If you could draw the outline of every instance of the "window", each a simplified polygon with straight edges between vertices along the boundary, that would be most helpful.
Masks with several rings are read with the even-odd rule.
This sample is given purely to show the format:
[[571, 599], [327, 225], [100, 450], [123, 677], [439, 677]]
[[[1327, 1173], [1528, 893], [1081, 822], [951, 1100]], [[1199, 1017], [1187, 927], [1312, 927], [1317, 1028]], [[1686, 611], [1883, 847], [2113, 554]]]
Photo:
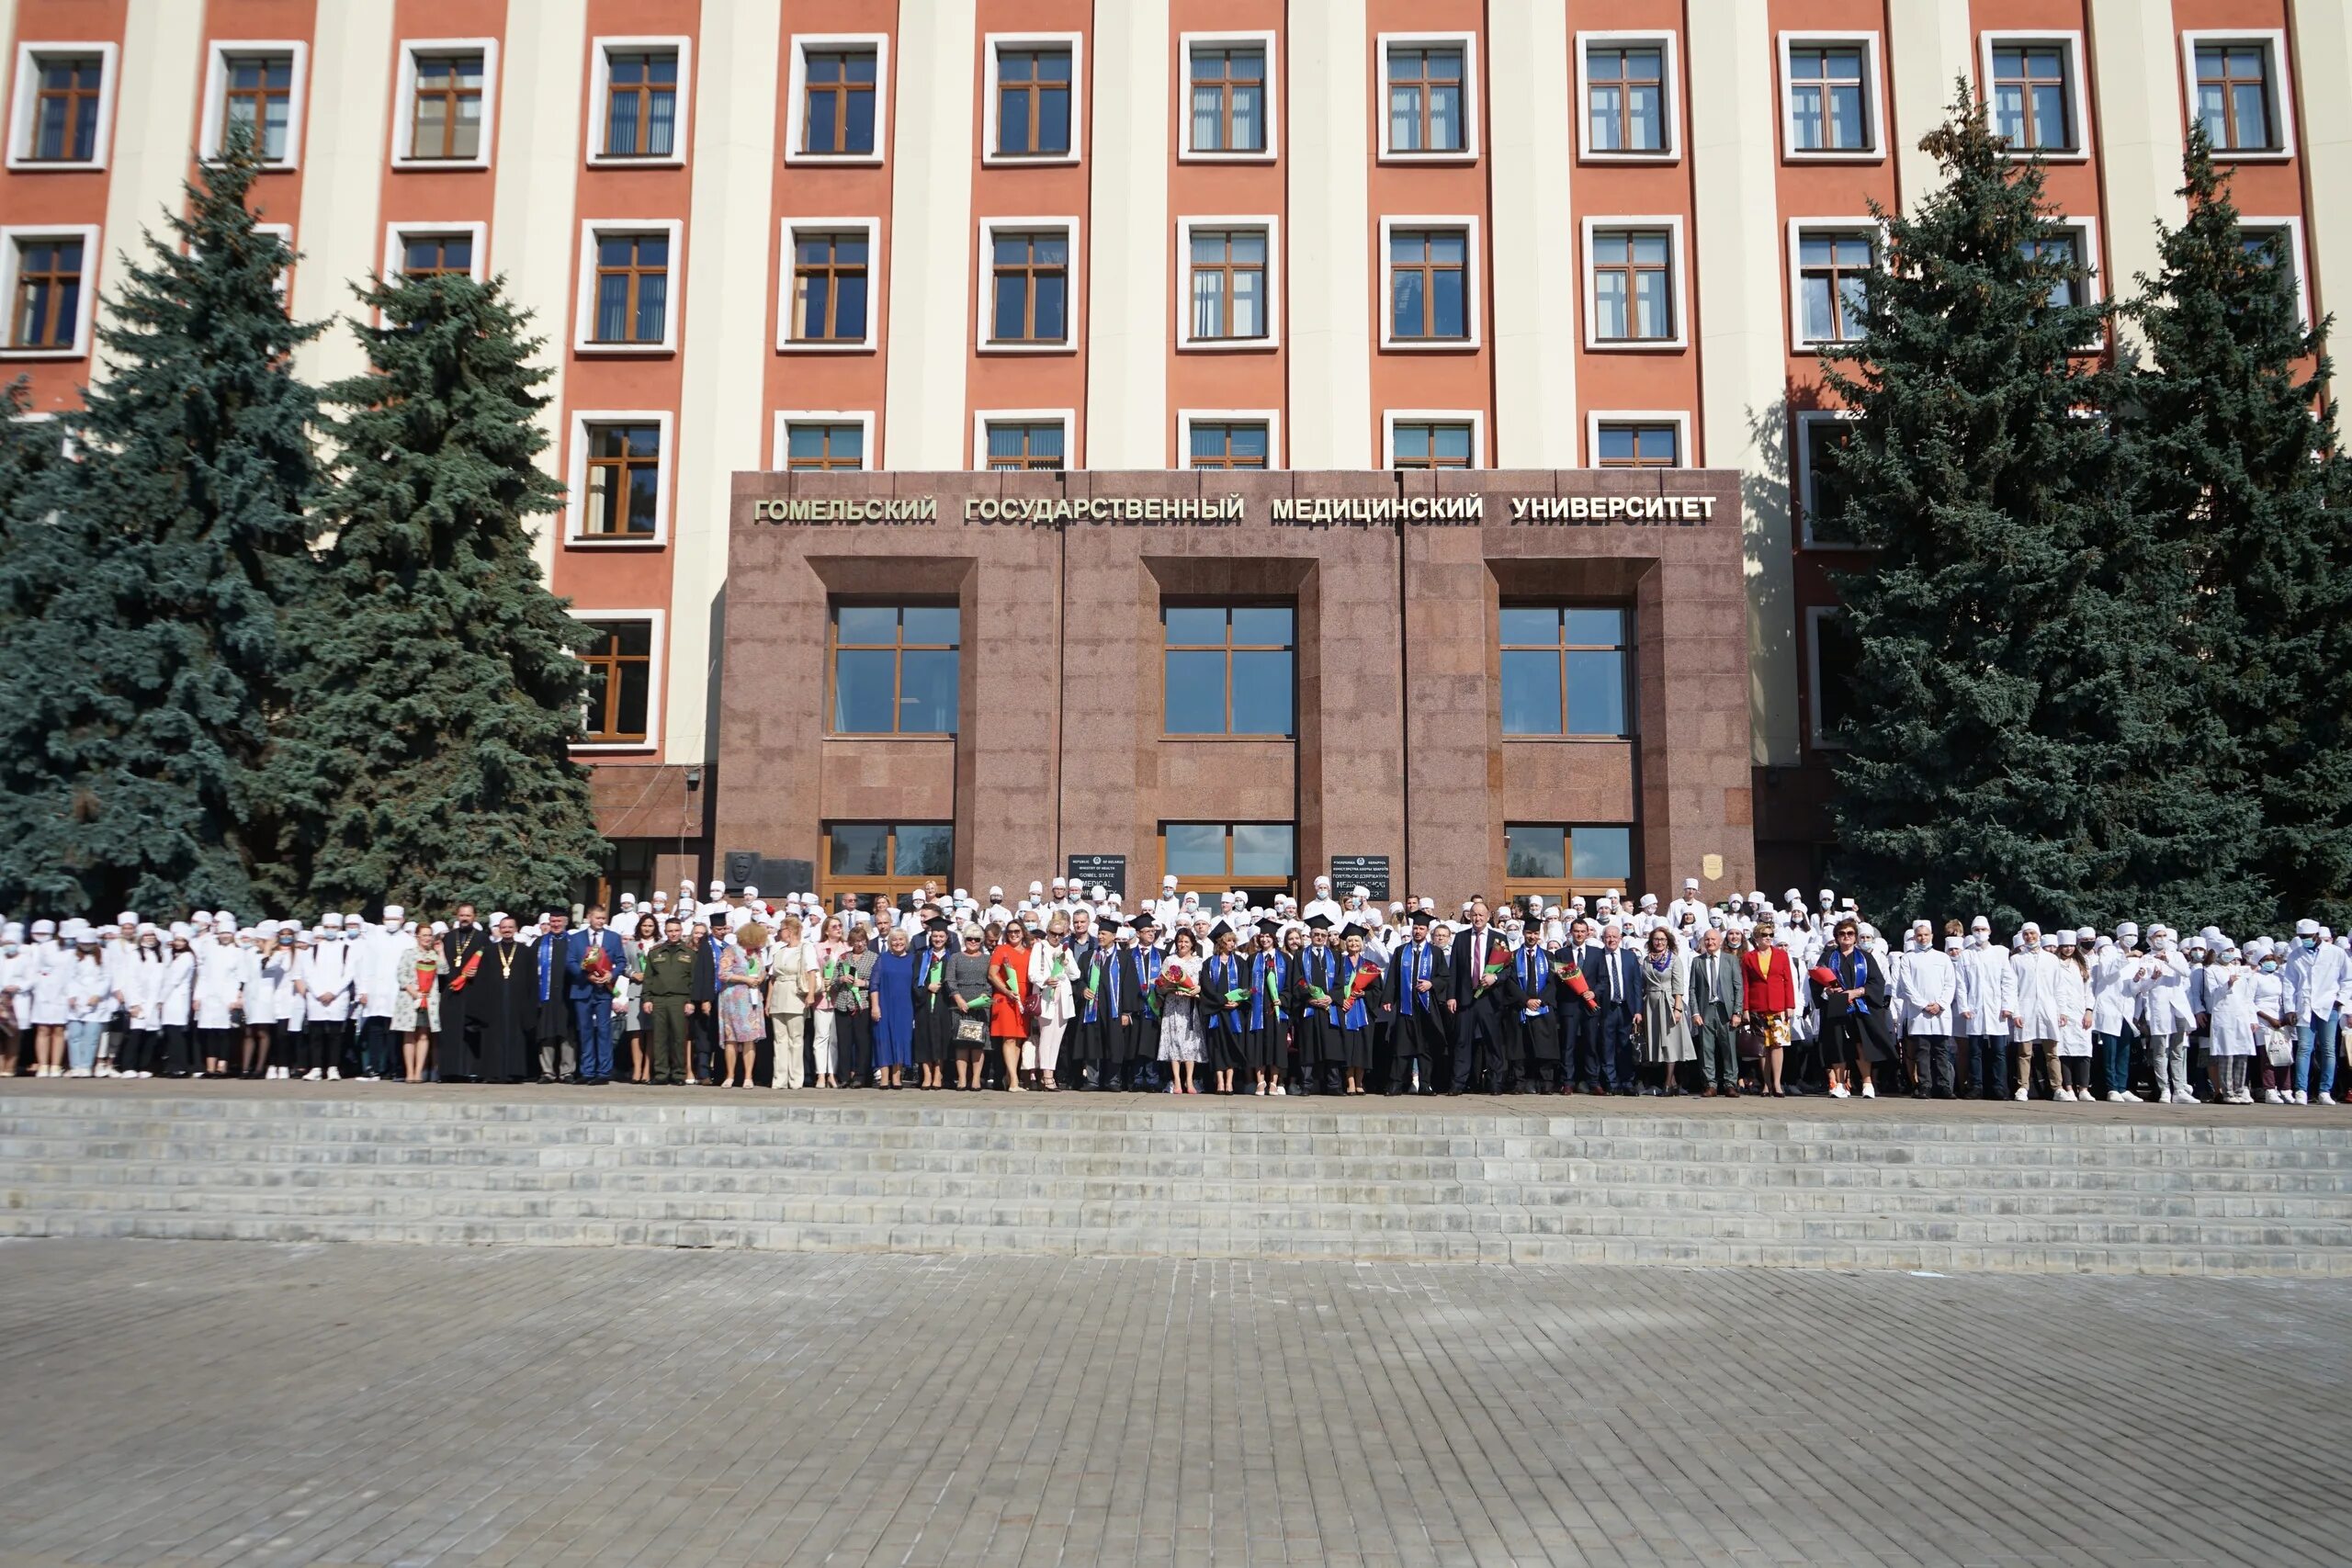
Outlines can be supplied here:
[[1617, 607], [1505, 604], [1499, 611], [1501, 726], [1505, 736], [1625, 737], [1631, 734], [1628, 719], [1631, 663], [1627, 612]]
[[1471, 232], [1467, 227], [1392, 227], [1384, 220], [1389, 299], [1383, 344], [1384, 348], [1419, 346], [1475, 347], [1475, 283], [1471, 260]]
[[880, 158], [888, 83], [888, 38], [881, 34], [800, 35], [793, 39], [790, 90], [795, 109], [787, 136], [787, 162], [878, 163]]
[[252, 139], [259, 158], [266, 164], [289, 163], [295, 74], [295, 57], [290, 53], [233, 52], [223, 55], [221, 65], [224, 85], [215, 152], [226, 145], [233, 130], [242, 128]]
[[593, 746], [643, 745], [650, 737], [655, 626], [647, 619], [609, 620], [594, 619], [588, 622], [595, 636], [581, 656], [590, 673], [584, 705], [584, 742]]
[[1063, 412], [1051, 413], [978, 415], [976, 421], [985, 469], [996, 471], [1059, 471], [1065, 468], [1066, 434], [1071, 415]]
[[599, 41], [601, 123], [594, 130], [593, 161], [680, 162], [683, 156], [682, 94], [688, 44], [684, 39], [603, 39]]
[[397, 276], [412, 279], [450, 276], [473, 277], [477, 241], [471, 232], [408, 233], [400, 235], [395, 262]]
[[2188, 86], [2196, 118], [2218, 155], [2286, 157], [2291, 151], [2288, 98], [2279, 85], [2279, 62], [2283, 56], [2283, 35], [2277, 32], [2229, 35], [2191, 32], [2183, 35], [2188, 52]]
[[1583, 106], [1582, 152], [1592, 158], [1663, 158], [1675, 152], [1676, 140], [1672, 110], [1676, 60], [1672, 35], [1632, 37], [1606, 33], [1580, 35], [1578, 57]]
[[1265, 156], [1272, 151], [1272, 81], [1269, 67], [1273, 35], [1261, 34], [1243, 39], [1201, 39], [1188, 34], [1184, 40], [1187, 74], [1187, 107], [1182, 152], [1186, 156], [1243, 158]]
[[954, 734], [957, 729], [960, 610], [952, 603], [916, 605], [836, 603], [831, 611], [833, 689], [830, 729], [836, 734]]
[[479, 54], [418, 56], [414, 63], [408, 157], [420, 161], [476, 162], [481, 158], [484, 61]]
[[2062, 38], [1988, 39], [1991, 128], [2018, 151], [2069, 154], [2081, 149], [2074, 101], [2075, 75], [2071, 34]]
[[1162, 874], [1178, 877], [1181, 883], [1256, 892], [1292, 892], [1295, 874], [1295, 829], [1291, 823], [1185, 823], [1169, 822], [1161, 824]]
[[1184, 467], [1195, 470], [1265, 469], [1272, 464], [1272, 413], [1252, 418], [1230, 419], [1182, 416], [1186, 455]]
[[1474, 159], [1476, 155], [1475, 43], [1469, 37], [1381, 34], [1383, 128], [1382, 156], [1396, 158]]
[[2285, 266], [2294, 288], [2298, 320], [2306, 330], [2311, 326], [2310, 298], [2303, 238], [2303, 220], [2300, 217], [2276, 218], [2242, 216], [2239, 224], [2240, 243], [2246, 253]]
[[1266, 228], [1195, 228], [1188, 224], [1188, 312], [1182, 342], [1186, 344], [1263, 344], [1271, 342], [1269, 288], [1270, 230]]
[[1665, 348], [1684, 346], [1679, 218], [1655, 220], [1599, 221], [1587, 219], [1585, 228], [1589, 271], [1588, 348]]
[[1066, 348], [1071, 343], [1069, 310], [1072, 298], [1071, 256], [1074, 246], [1071, 229], [1028, 228], [983, 224], [988, 273], [985, 296], [989, 301], [982, 348]]
[[1680, 466], [1681, 426], [1673, 420], [1602, 420], [1596, 423], [1594, 447], [1597, 465], [1601, 468], [1673, 468]]
[[2092, 303], [2097, 299], [2091, 285], [2091, 266], [2087, 257], [2085, 234], [2080, 230], [2069, 229], [2041, 239], [2026, 241], [2019, 248], [2028, 260], [2039, 262], [2052, 268], [2054, 275], [2046, 299], [2053, 310]]
[[678, 268], [682, 224], [672, 220], [635, 223], [613, 220], [592, 220], [582, 224], [579, 315], [574, 351], [588, 354], [665, 353], [676, 347], [676, 312], [672, 284]]
[[779, 414], [775, 467], [793, 471], [859, 471], [865, 468], [872, 415], [860, 413]]
[[1792, 227], [1796, 301], [1795, 313], [1797, 345], [1855, 343], [1863, 335], [1864, 278], [1875, 265], [1877, 232], [1875, 226], [1831, 229]]
[[1843, 547], [1860, 543], [1841, 514], [1842, 500], [1832, 468], [1834, 451], [1844, 444], [1851, 433], [1853, 415], [1842, 410], [1804, 412], [1797, 415], [1794, 486], [1802, 527], [1801, 541], [1807, 547]]
[[665, 536], [669, 491], [666, 455], [670, 442], [670, 415], [666, 412], [596, 412], [575, 413], [571, 491], [575, 516], [571, 531], [571, 544], [660, 544]]
[[1077, 103], [1080, 44], [1077, 35], [1018, 39], [989, 35], [993, 84], [988, 101], [984, 162], [1075, 161], [1079, 155]]
[[1804, 39], [1784, 34], [1781, 38], [1785, 146], [1790, 156], [1875, 157], [1881, 154], [1880, 110], [1877, 74], [1878, 42], [1876, 34]]
[[831, 822], [824, 824], [820, 895], [828, 908], [838, 908], [842, 894], [855, 894], [866, 909], [896, 905], [928, 883], [936, 890], [951, 879], [954, 844], [952, 825]]
[[1469, 468], [1476, 466], [1480, 446], [1477, 423], [1474, 417], [1439, 418], [1392, 415], [1388, 423], [1388, 468]]
[[1540, 897], [1546, 904], [1565, 904], [1568, 898], [1625, 889], [1632, 883], [1632, 829], [1626, 826], [1506, 823], [1505, 897], [1510, 898]]
[[20, 54], [16, 86], [18, 125], [11, 140], [12, 164], [20, 166], [96, 166], [103, 161], [111, 94], [109, 66], [115, 51], [112, 45], [70, 46], [46, 45], [37, 50], [28, 45]]
[[95, 250], [95, 230], [66, 230], [50, 233], [6, 231], [6, 262], [9, 316], [5, 347], [9, 353], [31, 356], [74, 356], [85, 352], [89, 306], [85, 269]]
[[1295, 733], [1295, 610], [1287, 604], [1170, 604], [1163, 606], [1164, 730], [1170, 736], [1214, 735], [1289, 737]]
[[869, 274], [873, 228], [870, 223], [844, 231], [795, 223], [788, 226], [793, 261], [787, 327], [788, 342], [804, 346], [869, 347]]
[[1860, 665], [1860, 650], [1842, 610], [1834, 606], [1812, 606], [1805, 611], [1811, 743], [1817, 749], [1843, 748], [1842, 732], [1856, 715], [1850, 676]]

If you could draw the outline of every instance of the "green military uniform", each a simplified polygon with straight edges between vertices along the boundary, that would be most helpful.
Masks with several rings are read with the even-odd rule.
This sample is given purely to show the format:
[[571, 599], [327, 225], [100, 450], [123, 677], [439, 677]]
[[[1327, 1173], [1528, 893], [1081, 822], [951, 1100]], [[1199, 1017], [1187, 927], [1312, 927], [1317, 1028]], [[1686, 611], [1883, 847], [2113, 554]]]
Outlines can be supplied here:
[[647, 1013], [646, 1029], [651, 1054], [651, 1080], [656, 1083], [676, 1085], [684, 1082], [684, 1045], [688, 1033], [687, 1007], [691, 999], [695, 957], [691, 942], [682, 940], [664, 942], [645, 953], [641, 1001]]

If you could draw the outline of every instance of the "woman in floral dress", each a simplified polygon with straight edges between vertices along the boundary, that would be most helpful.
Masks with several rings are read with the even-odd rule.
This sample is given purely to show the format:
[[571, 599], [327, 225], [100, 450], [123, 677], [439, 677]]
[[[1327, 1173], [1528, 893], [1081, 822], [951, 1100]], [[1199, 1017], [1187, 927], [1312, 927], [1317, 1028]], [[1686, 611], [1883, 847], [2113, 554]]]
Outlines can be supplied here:
[[766, 965], [766, 929], [756, 923], [744, 925], [734, 942], [722, 948], [718, 970], [719, 1033], [724, 1055], [722, 1087], [751, 1088], [758, 1046], [764, 1035], [765, 1021], [762, 992]]
[[1193, 1076], [1204, 1055], [1204, 1032], [1198, 991], [1203, 960], [1196, 938], [1190, 930], [1178, 929], [1173, 940], [1170, 956], [1156, 984], [1161, 986], [1161, 1017], [1158, 1060], [1173, 1065], [1169, 1092], [1186, 1094], [1199, 1093]]

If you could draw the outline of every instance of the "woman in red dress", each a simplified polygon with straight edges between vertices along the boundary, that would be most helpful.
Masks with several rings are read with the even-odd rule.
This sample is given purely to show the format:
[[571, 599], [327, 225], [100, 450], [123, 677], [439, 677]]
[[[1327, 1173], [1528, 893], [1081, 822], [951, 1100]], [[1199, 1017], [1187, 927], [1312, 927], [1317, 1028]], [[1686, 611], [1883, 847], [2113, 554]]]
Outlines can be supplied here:
[[1774, 929], [1770, 919], [1759, 919], [1750, 931], [1747, 945], [1741, 958], [1744, 1005], [1747, 1025], [1761, 1032], [1763, 1045], [1759, 1066], [1766, 1095], [1784, 1098], [1781, 1081], [1783, 1053], [1789, 1044], [1796, 1003], [1792, 971], [1793, 960], [1788, 951], [1774, 946]]
[[1027, 934], [1017, 919], [1004, 928], [989, 958], [991, 999], [989, 1030], [1003, 1056], [1007, 1090], [1019, 1093], [1023, 1088], [1020, 1077], [1021, 1054], [1029, 1038], [1027, 1010], [1029, 998]]

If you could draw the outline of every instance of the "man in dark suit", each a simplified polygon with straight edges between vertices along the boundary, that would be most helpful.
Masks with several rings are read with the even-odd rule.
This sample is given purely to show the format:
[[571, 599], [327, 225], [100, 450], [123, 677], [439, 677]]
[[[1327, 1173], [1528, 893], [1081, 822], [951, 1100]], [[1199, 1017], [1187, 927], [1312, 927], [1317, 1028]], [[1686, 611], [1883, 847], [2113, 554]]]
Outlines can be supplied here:
[[1642, 965], [1634, 953], [1623, 949], [1620, 928], [1613, 921], [1603, 928], [1600, 949], [1587, 953], [1581, 969], [1598, 1009], [1587, 1021], [1587, 1033], [1600, 1072], [1603, 1088], [1611, 1094], [1631, 1094], [1635, 1090], [1631, 1055], [1634, 1021], [1642, 1015], [1645, 989]]
[[[1496, 989], [1500, 968], [1507, 967], [1508, 952], [1498, 932], [1489, 922], [1488, 906], [1482, 900], [1472, 900], [1469, 926], [1455, 937], [1449, 963], [1450, 988], [1445, 1005], [1454, 1032], [1451, 1092], [1459, 1096], [1482, 1078], [1487, 1092], [1499, 1092], [1507, 1058], [1503, 1000]], [[1497, 965], [1498, 973], [1488, 974], [1488, 965]]]
[[1872, 1064], [1874, 1059], [1893, 1057], [1891, 1036], [1884, 1032], [1887, 1015], [1885, 978], [1881, 965], [1867, 950], [1860, 948], [1858, 921], [1849, 916], [1839, 919], [1835, 929], [1836, 951], [1824, 958], [1837, 978], [1819, 988], [1823, 1056], [1832, 1077], [1832, 1093], [1842, 1098], [1846, 1085], [1837, 1081], [1841, 1066], [1854, 1090], [1866, 1098], [1875, 1098]]
[[1416, 910], [1410, 920], [1411, 938], [1392, 955], [1387, 973], [1387, 1001], [1392, 1015], [1390, 1074], [1385, 1093], [1393, 1095], [1413, 1092], [1417, 1069], [1422, 1093], [1434, 1092], [1434, 1070], [1445, 1036], [1442, 1009], [1451, 991], [1450, 954], [1430, 941], [1430, 917], [1427, 911]]
[[1703, 1077], [1702, 1096], [1738, 1097], [1739, 1068], [1736, 1043], [1736, 1025], [1742, 1008], [1742, 981], [1737, 962], [1724, 950], [1721, 931], [1710, 928], [1700, 934], [1700, 952], [1691, 959], [1689, 972], [1686, 1013]]
[[695, 942], [695, 961], [692, 976], [688, 1016], [690, 1044], [688, 1083], [716, 1084], [718, 1066], [718, 1025], [716, 1007], [719, 957], [726, 944], [724, 925], [714, 929], [696, 926], [701, 934]]

